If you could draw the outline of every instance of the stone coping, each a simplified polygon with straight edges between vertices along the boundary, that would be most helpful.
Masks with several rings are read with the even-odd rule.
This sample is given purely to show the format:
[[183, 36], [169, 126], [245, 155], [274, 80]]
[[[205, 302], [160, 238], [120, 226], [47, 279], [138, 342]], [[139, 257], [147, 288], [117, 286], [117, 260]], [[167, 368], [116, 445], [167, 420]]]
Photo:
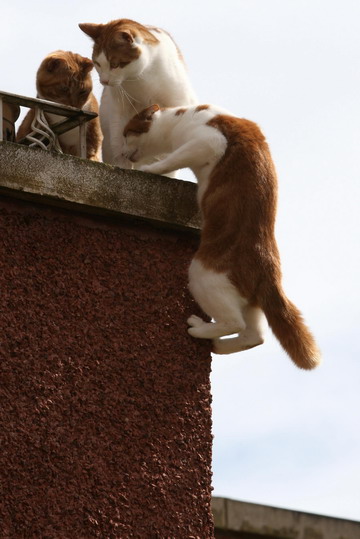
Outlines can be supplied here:
[[274, 537], [288, 539], [354, 539], [360, 537], [360, 522], [285, 509], [217, 497], [212, 497], [212, 506], [215, 528], [228, 531], [258, 534], [259, 538]]
[[200, 226], [200, 218], [196, 200], [196, 183], [130, 170], [126, 170], [116, 167], [67, 155], [7, 142], [0, 142], [0, 194], [50, 205], [63, 207], [94, 214], [146, 221], [162, 227], [180, 229], [198, 233]]

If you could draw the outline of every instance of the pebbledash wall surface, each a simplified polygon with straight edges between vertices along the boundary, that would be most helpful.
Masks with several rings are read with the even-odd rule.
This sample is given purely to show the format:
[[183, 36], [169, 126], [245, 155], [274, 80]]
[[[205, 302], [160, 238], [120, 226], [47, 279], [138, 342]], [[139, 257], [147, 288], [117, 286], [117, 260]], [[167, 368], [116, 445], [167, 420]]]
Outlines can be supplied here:
[[195, 200], [196, 184], [114, 168], [103, 164], [8, 143], [0, 143], [0, 291], [1, 342], [0, 349], [0, 538], [86, 539], [91, 538], [212, 538], [214, 533], [211, 511], [211, 449], [210, 342], [192, 339], [187, 333], [186, 318], [197, 309], [187, 289], [187, 268], [198, 243], [199, 218]]

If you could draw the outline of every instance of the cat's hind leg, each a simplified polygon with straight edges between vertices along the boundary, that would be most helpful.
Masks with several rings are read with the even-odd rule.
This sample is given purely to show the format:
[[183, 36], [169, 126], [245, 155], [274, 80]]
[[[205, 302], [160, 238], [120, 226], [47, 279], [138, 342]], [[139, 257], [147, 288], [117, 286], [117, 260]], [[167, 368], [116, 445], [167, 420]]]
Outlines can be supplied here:
[[246, 329], [236, 337], [222, 339], [218, 338], [213, 340], [213, 352], [217, 354], [228, 354], [247, 350], [260, 345], [264, 343], [264, 335], [267, 325], [265, 316], [262, 310], [258, 307], [248, 306], [245, 307], [243, 314], [246, 324]]
[[242, 307], [246, 305], [247, 301], [241, 297], [237, 289], [230, 281], [225, 273], [217, 273], [211, 270], [205, 268], [199, 260], [195, 258], [192, 262], [189, 269], [189, 288], [194, 298], [204, 312], [214, 320], [214, 322], [206, 322], [193, 314], [188, 320], [190, 327], [188, 330], [189, 334], [196, 338], [212, 339], [241, 332], [245, 329], [246, 324], [242, 314]]

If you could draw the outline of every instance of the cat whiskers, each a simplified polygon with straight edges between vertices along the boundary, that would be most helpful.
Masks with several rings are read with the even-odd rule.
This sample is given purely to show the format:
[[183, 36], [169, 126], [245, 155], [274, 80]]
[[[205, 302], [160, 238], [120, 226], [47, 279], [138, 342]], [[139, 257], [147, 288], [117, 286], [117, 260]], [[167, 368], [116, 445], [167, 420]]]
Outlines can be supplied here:
[[142, 102], [138, 100], [132, 96], [125, 90], [121, 84], [117, 85], [114, 86], [119, 90], [119, 95], [121, 96], [123, 105], [124, 105], [124, 97], [132, 107], [137, 114], [138, 112], [138, 111], [134, 104], [134, 102], [140, 103]]
[[124, 95], [120, 86], [119, 87], [115, 87], [119, 90], [117, 93], [119, 103], [121, 99], [122, 108], [124, 109]]

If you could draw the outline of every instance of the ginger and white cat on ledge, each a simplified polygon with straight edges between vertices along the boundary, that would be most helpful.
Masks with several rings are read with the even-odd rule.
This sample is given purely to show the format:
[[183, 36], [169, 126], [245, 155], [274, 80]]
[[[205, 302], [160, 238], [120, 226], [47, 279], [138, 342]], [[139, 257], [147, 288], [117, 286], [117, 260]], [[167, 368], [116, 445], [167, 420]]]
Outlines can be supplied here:
[[164, 30], [150, 26], [146, 26], [128, 19], [118, 19], [105, 24], [79, 23], [80, 29], [94, 40], [93, 53], [92, 57], [101, 82], [104, 87], [100, 106], [100, 117], [103, 136], [103, 161], [124, 168], [131, 168], [132, 164], [122, 152], [124, 127], [134, 114], [155, 102], [164, 107], [195, 104], [197, 100], [189, 80], [186, 68], [180, 51], [170, 35]]
[[277, 198], [277, 177], [266, 140], [257, 125], [245, 119], [240, 119], [215, 106], [207, 105], [162, 109], [157, 105], [152, 105], [133, 117], [124, 128], [125, 145], [122, 149], [125, 158], [135, 162], [166, 154], [165, 158], [152, 164], [140, 167], [143, 171], [165, 175], [168, 171], [189, 167], [198, 179], [198, 201], [202, 216], [202, 226], [200, 246], [189, 267], [189, 289], [202, 310], [214, 321], [208, 322], [193, 314], [188, 320], [190, 335], [199, 338], [212, 339], [214, 353], [225, 354], [250, 349], [264, 342], [265, 318], [282, 346], [297, 366], [304, 369], [312, 369], [320, 363], [321, 356], [311, 332], [304, 323], [300, 311], [285, 295], [281, 283], [280, 259], [274, 233]]

